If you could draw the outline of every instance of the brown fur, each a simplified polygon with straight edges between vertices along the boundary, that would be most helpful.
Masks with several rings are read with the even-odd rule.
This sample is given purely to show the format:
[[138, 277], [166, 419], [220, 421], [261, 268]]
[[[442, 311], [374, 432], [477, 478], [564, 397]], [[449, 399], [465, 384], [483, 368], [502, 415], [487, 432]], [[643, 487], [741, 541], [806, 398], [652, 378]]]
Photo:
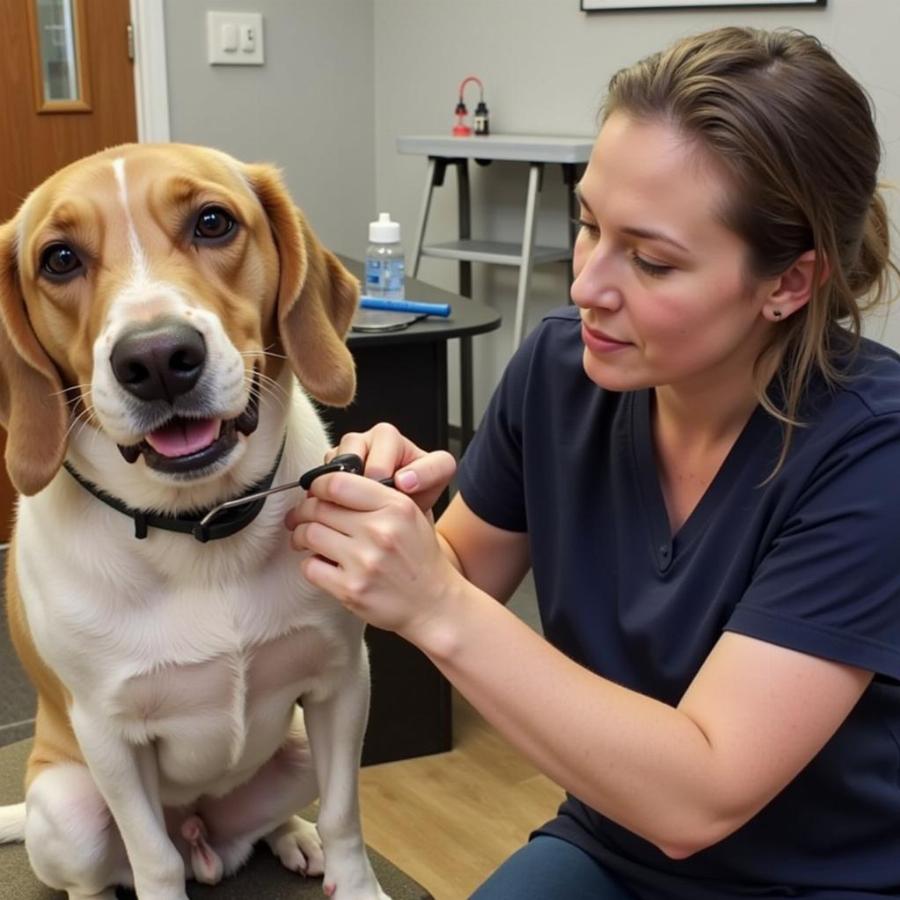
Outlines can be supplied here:
[[5, 583], [8, 622], [13, 645], [38, 696], [34, 745], [28, 760], [25, 781], [25, 790], [45, 767], [62, 762], [85, 762], [73, 731], [68, 712], [70, 696], [57, 677], [43, 661], [33, 644], [19, 593], [15, 565], [15, 540], [7, 550], [7, 567]]

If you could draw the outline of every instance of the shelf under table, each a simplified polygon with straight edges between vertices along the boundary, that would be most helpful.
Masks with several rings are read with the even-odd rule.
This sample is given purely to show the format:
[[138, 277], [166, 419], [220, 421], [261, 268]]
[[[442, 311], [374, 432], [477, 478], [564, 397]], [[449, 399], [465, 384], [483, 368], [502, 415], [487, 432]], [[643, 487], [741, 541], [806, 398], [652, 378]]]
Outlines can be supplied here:
[[[516, 266], [521, 266], [524, 261], [521, 244], [504, 242], [481, 240], [460, 240], [442, 243], [426, 245], [421, 248], [421, 255], [431, 257], [463, 261]], [[531, 251], [531, 264], [540, 264], [571, 259], [571, 248], [535, 245]]]

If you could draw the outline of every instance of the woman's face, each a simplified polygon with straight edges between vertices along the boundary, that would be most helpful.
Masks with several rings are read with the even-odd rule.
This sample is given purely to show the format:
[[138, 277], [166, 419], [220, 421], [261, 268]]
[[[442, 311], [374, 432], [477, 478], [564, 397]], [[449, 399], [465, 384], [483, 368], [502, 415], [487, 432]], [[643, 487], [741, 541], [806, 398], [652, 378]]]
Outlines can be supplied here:
[[752, 369], [771, 327], [761, 312], [772, 283], [754, 282], [747, 275], [748, 246], [719, 219], [730, 190], [724, 175], [671, 126], [663, 122], [642, 122], [614, 112], [603, 126], [578, 189], [581, 227], [575, 244], [571, 298], [581, 310], [584, 370], [601, 387], [617, 391], [667, 385], [690, 391], [735, 385], [740, 391], [752, 390]]

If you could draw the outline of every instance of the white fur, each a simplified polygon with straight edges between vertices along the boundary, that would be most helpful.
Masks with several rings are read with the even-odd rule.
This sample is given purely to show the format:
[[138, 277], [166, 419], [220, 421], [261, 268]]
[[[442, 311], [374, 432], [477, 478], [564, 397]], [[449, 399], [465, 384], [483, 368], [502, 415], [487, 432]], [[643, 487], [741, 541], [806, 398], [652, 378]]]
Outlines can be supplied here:
[[24, 840], [26, 809], [25, 803], [0, 807], [0, 843], [5, 843]]

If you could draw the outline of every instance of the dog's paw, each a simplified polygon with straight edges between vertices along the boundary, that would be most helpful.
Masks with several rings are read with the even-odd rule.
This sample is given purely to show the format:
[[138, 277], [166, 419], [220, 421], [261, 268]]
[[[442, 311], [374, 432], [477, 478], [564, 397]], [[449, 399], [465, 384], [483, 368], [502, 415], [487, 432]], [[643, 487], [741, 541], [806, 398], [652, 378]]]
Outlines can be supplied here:
[[378, 883], [369, 861], [364, 854], [331, 854], [329, 867], [323, 882], [323, 891], [330, 900], [391, 900]]
[[197, 815], [192, 815], [181, 824], [181, 834], [188, 843], [190, 848], [191, 865], [193, 872], [193, 876], [198, 882], [212, 885], [217, 884], [223, 877], [224, 866], [221, 858], [209, 844], [207, 840], [207, 832], [204, 821]]
[[324, 873], [324, 854], [321, 840], [315, 825], [297, 816], [292, 816], [289, 820], [269, 834], [265, 839], [272, 851], [287, 869], [309, 876], [318, 876]]
[[[383, 891], [380, 886], [376, 883], [374, 887], [374, 892], [362, 894], [353, 892], [352, 896], [361, 900], [392, 900], [392, 898]], [[323, 890], [326, 896], [332, 900], [342, 900], [345, 896], [349, 897], [350, 895], [338, 892], [336, 884], [330, 883], [323, 883]]]

